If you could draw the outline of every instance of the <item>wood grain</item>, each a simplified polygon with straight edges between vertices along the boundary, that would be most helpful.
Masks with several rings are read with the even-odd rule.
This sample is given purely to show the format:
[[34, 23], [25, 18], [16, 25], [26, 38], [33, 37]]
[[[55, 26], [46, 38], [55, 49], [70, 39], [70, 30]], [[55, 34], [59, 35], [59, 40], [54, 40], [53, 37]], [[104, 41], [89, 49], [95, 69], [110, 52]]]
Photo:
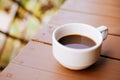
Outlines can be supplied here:
[[[119, 16], [120, 12], [120, 3], [119, 5], [120, 1], [120, 0], [106, 0], [102, 1], [98, 0], [67, 0], [67, 4], [64, 4], [61, 8], [61, 9], [68, 10], [81, 13], [90, 14], [102, 16], [108, 17], [112, 17], [115, 18], [120, 19], [120, 14]], [[74, 4], [76, 5], [73, 5]]]
[[[53, 80], [57, 79], [59, 80], [63, 79], [63, 80], [67, 79], [72, 80], [81, 80], [79, 79], [86, 80], [86, 79], [93, 80], [118, 80], [120, 79], [119, 74], [120, 76], [120, 68], [119, 70], [120, 65], [120, 61], [114, 60], [108, 59], [110, 58], [105, 58], [101, 57], [95, 64], [88, 68], [84, 70], [77, 71], [73, 71], [65, 68], [58, 63], [55, 59], [52, 54], [52, 47], [48, 45], [46, 45], [36, 42], [30, 42], [18, 56], [13, 60], [3, 72], [2, 74], [3, 78], [11, 80], [24, 80], [28, 79], [31, 80], [38, 79]], [[8, 77], [5, 77], [6, 76]]]
[[58, 14], [55, 15], [47, 25], [44, 25], [44, 27], [37, 31], [39, 32], [31, 39], [36, 39], [41, 41], [45, 41], [46, 42], [51, 43], [51, 40], [49, 40], [51, 37], [53, 30], [59, 26], [67, 23], [72, 23], [76, 22], [79, 23], [83, 23], [91, 25], [95, 27], [100, 27], [98, 26], [104, 25], [108, 27], [108, 30], [109, 34], [116, 35], [118, 35], [119, 37], [120, 33], [120, 29], [119, 25], [120, 27], [119, 21], [118, 19], [109, 17], [105, 18], [104, 16], [99, 16], [86, 14], [73, 12], [69, 12], [64, 10], [60, 10], [59, 9]]
[[[0, 75], [0, 80], [120, 80], [120, 54], [119, 56], [120, 51], [119, 49], [120, 45], [119, 41], [120, 41], [120, 15], [120, 0], [66, 0], [62, 7], [60, 9], [52, 19], [45, 25], [40, 29], [39, 29], [37, 33], [32, 39], [25, 47], [10, 63]], [[103, 43], [100, 59], [93, 65], [88, 68], [83, 70], [73, 71], [65, 68], [56, 61], [52, 54], [52, 38], [51, 40], [53, 30], [57, 27], [63, 24], [68, 23], [74, 23], [72, 22], [84, 23], [92, 25], [96, 27], [103, 25], [108, 26], [109, 32], [109, 34], [107, 38]]]

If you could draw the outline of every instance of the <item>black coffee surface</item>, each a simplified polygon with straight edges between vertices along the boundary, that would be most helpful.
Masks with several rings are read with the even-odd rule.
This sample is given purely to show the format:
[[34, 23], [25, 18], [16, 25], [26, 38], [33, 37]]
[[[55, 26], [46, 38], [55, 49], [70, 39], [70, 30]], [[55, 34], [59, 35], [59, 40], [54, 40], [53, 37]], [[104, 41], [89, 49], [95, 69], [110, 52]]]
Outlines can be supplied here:
[[68, 47], [79, 49], [89, 48], [96, 45], [96, 43], [91, 39], [85, 36], [75, 34], [73, 35], [68, 35], [63, 37], [58, 40], [58, 42], [59, 42], [64, 45]]

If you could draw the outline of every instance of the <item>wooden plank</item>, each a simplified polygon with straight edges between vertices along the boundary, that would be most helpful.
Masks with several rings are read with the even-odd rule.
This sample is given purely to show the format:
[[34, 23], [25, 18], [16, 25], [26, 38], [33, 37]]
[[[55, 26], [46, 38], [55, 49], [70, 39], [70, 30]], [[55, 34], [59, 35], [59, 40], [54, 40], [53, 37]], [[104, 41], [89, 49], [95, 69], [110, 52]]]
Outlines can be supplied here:
[[[119, 51], [120, 44], [119, 40], [120, 42], [120, 37], [118, 36], [108, 35], [108, 36], [104, 42], [102, 48], [102, 50], [101, 55], [102, 55], [115, 58], [120, 59], [120, 54], [119, 56], [120, 50]], [[48, 25], [44, 26], [44, 27], [41, 32], [40, 30], [37, 34], [37, 36], [36, 34], [33, 38], [33, 41], [38, 41], [36, 42], [45, 43], [43, 42], [47, 43], [52, 44], [52, 31], [54, 30], [54, 26], [53, 28], [47, 28], [45, 27], [50, 27], [53, 25]]]
[[67, 23], [74, 23], [72, 22], [84, 23], [92, 25], [96, 27], [103, 25], [107, 26], [109, 29], [109, 33], [115, 34], [119, 34], [120, 36], [120, 32], [118, 31], [120, 31], [120, 27], [118, 26], [120, 26], [119, 22], [120, 20], [116, 18], [101, 16], [89, 14], [80, 13], [67, 11], [63, 10], [59, 10], [58, 14], [55, 15], [57, 16], [54, 16], [50, 22], [48, 23], [53, 24], [61, 25]]
[[[116, 60], [108, 59], [110, 58], [105, 58], [101, 57], [96, 64], [95, 64], [88, 68], [84, 70], [79, 71], [75, 71], [69, 70], [60, 65], [54, 58], [52, 54], [52, 47], [48, 45], [46, 45], [36, 42], [30, 42], [23, 50], [11, 63], [3, 72], [2, 74], [3, 78], [7, 75], [9, 76], [9, 74], [7, 73], [13, 74], [15, 79], [8, 79], [11, 80], [18, 80], [22, 79], [23, 80], [30, 79], [28, 80], [42, 79], [40, 80], [45, 79], [53, 80], [57, 77], [58, 80], [61, 76], [62, 77], [61, 79], [65, 80], [65, 79], [76, 80], [97, 80], [118, 80], [120, 79], [119, 74], [120, 76], [120, 68], [119, 70], [120, 65], [120, 61]], [[10, 65], [13, 64], [15, 65]], [[28, 69], [31, 68], [33, 69]], [[50, 76], [53, 75], [55, 76]], [[22, 67], [24, 68], [21, 68]]]
[[58, 14], [57, 14], [53, 17], [49, 23], [39, 30], [37, 34], [33, 37], [33, 39], [46, 42], [50, 43], [52, 42], [51, 39], [52, 33], [55, 28], [63, 24], [67, 23], [71, 23], [75, 22], [89, 24], [95, 26], [93, 27], [97, 27], [103, 25], [107, 26], [109, 30], [109, 32], [108, 30], [109, 34], [115, 34], [120, 35], [120, 27], [119, 20], [114, 18], [108, 17], [107, 18], [99, 16], [86, 14], [78, 13], [74, 12], [70, 12], [62, 10], [59, 10]]
[[109, 36], [107, 38], [104, 42], [102, 48], [102, 53], [101, 51], [102, 55], [103, 55], [111, 57], [113, 57], [120, 60], [120, 37], [116, 36], [107, 35]]
[[71, 78], [64, 75], [58, 74], [52, 72], [41, 70], [36, 69], [34, 68], [30, 68], [25, 66], [21, 66], [16, 64], [10, 63], [12, 64], [9, 64], [7, 68], [4, 70], [0, 76], [0, 80], [73, 80], [72, 76]]
[[52, 25], [47, 24], [45, 25], [40, 29], [38, 31], [36, 34], [36, 35], [33, 36], [32, 40], [34, 41], [38, 41], [44, 43], [42, 42], [50, 43], [51, 45], [52, 41], [52, 34], [53, 30], [59, 25], [54, 25], [56, 24]]
[[[120, 19], [120, 14], [119, 16], [120, 12], [120, 3], [119, 5], [120, 1], [120, 0], [106, 0], [102, 1], [98, 0], [67, 0], [66, 3], [67, 4], [65, 4], [60, 8], [63, 9], [73, 11], [78, 11], [76, 12], [91, 14], [105, 16], [111, 17], [118, 18]], [[74, 4], [76, 5], [73, 5]]]
[[[120, 42], [120, 37], [119, 37], [108, 35], [108, 38], [104, 41], [102, 51], [102, 55], [98, 61], [95, 64], [88, 68], [84, 70], [79, 71], [75, 71], [69, 70], [60, 65], [54, 58], [52, 54], [52, 49], [51, 42], [52, 42], [51, 38], [53, 30], [58, 26], [66, 23], [75, 22], [86, 23], [94, 26], [97, 27], [101, 25], [105, 25], [108, 26], [109, 30], [109, 33], [112, 34], [120, 35], [120, 27], [119, 29], [120, 23], [119, 25], [120, 16], [118, 15], [119, 11], [119, 4], [115, 4], [114, 0], [103, 0], [105, 1], [91, 0], [67, 0], [68, 2], [71, 1], [70, 6], [72, 3], [72, 7], [77, 8], [73, 10], [72, 9], [69, 5], [70, 9], [66, 8], [64, 8], [64, 5], [68, 5], [68, 3], [63, 5], [62, 10], [59, 10], [58, 14], [56, 14], [48, 24], [40, 30], [39, 31], [27, 45], [20, 54], [18, 54], [16, 58], [12, 60], [10, 64], [7, 67], [0, 75], [0, 80], [49, 80], [76, 80], [102, 80], [120, 80], [120, 76], [119, 78], [120, 72], [120, 68], [119, 70], [120, 64], [120, 60], [119, 49], [120, 45], [119, 40]], [[83, 10], [82, 7], [87, 10], [85, 11], [79, 11], [79, 5], [77, 4], [82, 4], [82, 2], [84, 2], [80, 10]], [[89, 5], [85, 8], [84, 4], [85, 4]], [[115, 12], [108, 13], [110, 12], [110, 9]], [[115, 0], [117, 3], [120, 2], [119, 0]], [[96, 9], [99, 9], [98, 12]], [[97, 3], [101, 2], [100, 3], [100, 4]], [[103, 7], [100, 6], [102, 6], [103, 3]], [[117, 8], [114, 7], [116, 6]], [[100, 14], [99, 12], [100, 9]]]
[[110, 17], [101, 16], [89, 14], [75, 12], [73, 11], [59, 10], [58, 13], [59, 14], [57, 14], [53, 17], [49, 23], [54, 24], [61, 24], [73, 22], [77, 22], [90, 24], [96, 26], [105, 25], [109, 27], [113, 27], [111, 26], [116, 27], [117, 27], [118, 24], [119, 26], [118, 21], [119, 23], [119, 19], [114, 18]]

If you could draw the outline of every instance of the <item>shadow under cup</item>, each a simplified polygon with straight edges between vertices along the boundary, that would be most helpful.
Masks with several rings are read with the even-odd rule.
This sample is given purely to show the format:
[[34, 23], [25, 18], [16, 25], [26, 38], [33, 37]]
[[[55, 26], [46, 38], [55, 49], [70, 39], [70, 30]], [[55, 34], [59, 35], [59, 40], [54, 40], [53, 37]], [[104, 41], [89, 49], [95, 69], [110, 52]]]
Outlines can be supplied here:
[[[78, 70], [83, 69], [88, 67], [97, 61], [99, 57], [101, 49], [101, 46], [103, 39], [101, 34], [100, 31], [99, 31], [95, 28], [89, 25], [76, 23], [69, 23], [71, 24], [66, 24], [59, 27], [54, 31], [52, 36], [53, 44], [53, 55], [59, 63], [63, 65], [64, 67], [74, 70]], [[96, 44], [95, 46], [88, 48], [82, 49], [78, 49], [67, 47], [58, 42], [59, 39], [65, 36], [69, 35], [73, 35], [75, 34], [82, 35], [87, 37], [93, 40]]]

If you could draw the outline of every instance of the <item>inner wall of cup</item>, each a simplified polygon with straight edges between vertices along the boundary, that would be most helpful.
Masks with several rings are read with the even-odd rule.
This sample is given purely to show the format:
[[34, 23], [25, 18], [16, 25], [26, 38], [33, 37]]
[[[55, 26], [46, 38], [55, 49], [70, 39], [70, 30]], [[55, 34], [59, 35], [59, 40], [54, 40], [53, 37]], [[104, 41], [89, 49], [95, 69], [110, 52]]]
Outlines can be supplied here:
[[60, 28], [56, 30], [55, 35], [56, 40], [58, 40], [63, 37], [68, 35], [77, 34], [85, 36], [91, 39], [97, 43], [95, 44], [101, 44], [102, 40], [102, 37], [99, 31], [93, 27], [89, 25], [81, 24], [66, 24], [68, 25], [64, 25], [60, 27]]

